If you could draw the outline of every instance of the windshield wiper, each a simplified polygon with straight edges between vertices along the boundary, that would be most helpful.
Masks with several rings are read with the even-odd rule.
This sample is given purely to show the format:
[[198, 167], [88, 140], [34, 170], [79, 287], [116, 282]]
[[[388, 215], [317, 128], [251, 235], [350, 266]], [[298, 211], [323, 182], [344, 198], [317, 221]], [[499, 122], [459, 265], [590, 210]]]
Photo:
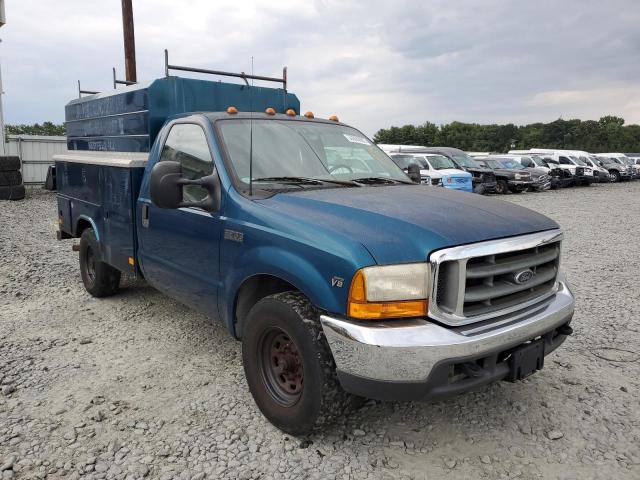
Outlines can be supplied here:
[[395, 184], [409, 184], [413, 185], [414, 183], [410, 181], [405, 181], [393, 179], [382, 177], [364, 177], [362, 178], [353, 179], [352, 181], [362, 184], [367, 184], [371, 185], [376, 184], [386, 184], [390, 185]]
[[290, 176], [283, 176], [281, 177], [266, 177], [255, 179], [253, 179], [253, 182], [263, 182], [286, 183], [294, 184], [313, 185], [321, 185], [328, 183], [349, 186], [359, 186], [355, 182], [348, 180], [340, 180], [320, 179], [304, 177]]

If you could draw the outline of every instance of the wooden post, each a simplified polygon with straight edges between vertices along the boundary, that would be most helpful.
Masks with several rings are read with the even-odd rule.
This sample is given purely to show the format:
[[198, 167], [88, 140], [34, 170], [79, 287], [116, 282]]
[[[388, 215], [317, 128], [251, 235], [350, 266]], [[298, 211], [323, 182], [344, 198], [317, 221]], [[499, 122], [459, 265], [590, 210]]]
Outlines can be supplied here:
[[135, 42], [134, 25], [132, 5], [132, 0], [122, 0], [122, 9], [123, 29], [124, 41], [125, 63], [125, 72], [126, 80], [132, 82], [137, 82], [135, 50]]

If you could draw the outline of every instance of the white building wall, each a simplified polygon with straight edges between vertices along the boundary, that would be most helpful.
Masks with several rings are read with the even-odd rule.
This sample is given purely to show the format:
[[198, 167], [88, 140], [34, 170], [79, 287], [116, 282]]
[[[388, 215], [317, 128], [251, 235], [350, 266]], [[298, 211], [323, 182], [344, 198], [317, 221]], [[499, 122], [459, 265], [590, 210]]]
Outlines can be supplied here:
[[8, 135], [5, 150], [5, 155], [16, 155], [20, 157], [22, 162], [21, 168], [23, 179], [25, 184], [42, 184], [45, 182], [49, 165], [53, 165], [52, 156], [59, 153], [66, 151], [66, 137], [62, 136], [42, 136], [20, 135]]

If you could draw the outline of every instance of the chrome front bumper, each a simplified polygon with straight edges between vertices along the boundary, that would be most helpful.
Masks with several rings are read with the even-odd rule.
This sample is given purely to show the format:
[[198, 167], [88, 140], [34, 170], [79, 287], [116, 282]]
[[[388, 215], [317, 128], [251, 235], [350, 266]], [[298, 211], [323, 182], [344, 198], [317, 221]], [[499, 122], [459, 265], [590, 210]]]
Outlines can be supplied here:
[[574, 311], [574, 298], [566, 282], [560, 277], [556, 294], [518, 312], [486, 321], [454, 328], [442, 326], [427, 319], [416, 319], [388, 322], [354, 321], [321, 315], [321, 324], [334, 357], [339, 374], [377, 382], [422, 383], [428, 382], [433, 369], [441, 363], [453, 363], [503, 351], [538, 337], [570, 322]]

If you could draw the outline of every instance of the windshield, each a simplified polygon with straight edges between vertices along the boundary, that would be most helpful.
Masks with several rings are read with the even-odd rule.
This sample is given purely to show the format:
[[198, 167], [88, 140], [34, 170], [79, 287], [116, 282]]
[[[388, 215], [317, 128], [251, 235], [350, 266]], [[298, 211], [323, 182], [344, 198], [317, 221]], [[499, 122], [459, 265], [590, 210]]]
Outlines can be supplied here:
[[473, 158], [468, 155], [463, 153], [464, 154], [456, 154], [452, 155], [453, 159], [457, 161], [458, 163], [464, 167], [472, 168], [476, 168], [480, 166]]
[[408, 169], [409, 165], [413, 164], [417, 164], [422, 169], [428, 169], [428, 166], [424, 158], [413, 156], [415, 155], [392, 155], [391, 158], [397, 166], [404, 170], [404, 169]]
[[503, 168], [503, 167], [499, 161], [495, 160], [487, 159], [483, 159], [482, 162], [484, 164], [490, 168], [492, 169], [496, 169]]
[[532, 156], [530, 157], [535, 165], [539, 167], [547, 167], [547, 166], [544, 162], [541, 157], [537, 156]]
[[580, 158], [573, 156], [569, 157], [578, 165], [583, 166], [588, 166], [584, 160], [580, 157]]
[[217, 121], [217, 125], [234, 171], [240, 182], [249, 184], [250, 168], [250, 150], [252, 142], [252, 180], [264, 178], [263, 183], [279, 183], [274, 179], [284, 177], [301, 177], [320, 180], [352, 180], [362, 178], [378, 177], [401, 182], [409, 182], [408, 178], [392, 160], [360, 132], [350, 127], [312, 122], [279, 120], [243, 119]]
[[432, 167], [436, 170], [449, 169], [454, 169], [457, 167], [452, 160], [442, 155], [428, 155], [427, 158]]
[[502, 166], [503, 168], [519, 170], [525, 168], [518, 162], [516, 160], [499, 158], [500, 159], [496, 159]]

